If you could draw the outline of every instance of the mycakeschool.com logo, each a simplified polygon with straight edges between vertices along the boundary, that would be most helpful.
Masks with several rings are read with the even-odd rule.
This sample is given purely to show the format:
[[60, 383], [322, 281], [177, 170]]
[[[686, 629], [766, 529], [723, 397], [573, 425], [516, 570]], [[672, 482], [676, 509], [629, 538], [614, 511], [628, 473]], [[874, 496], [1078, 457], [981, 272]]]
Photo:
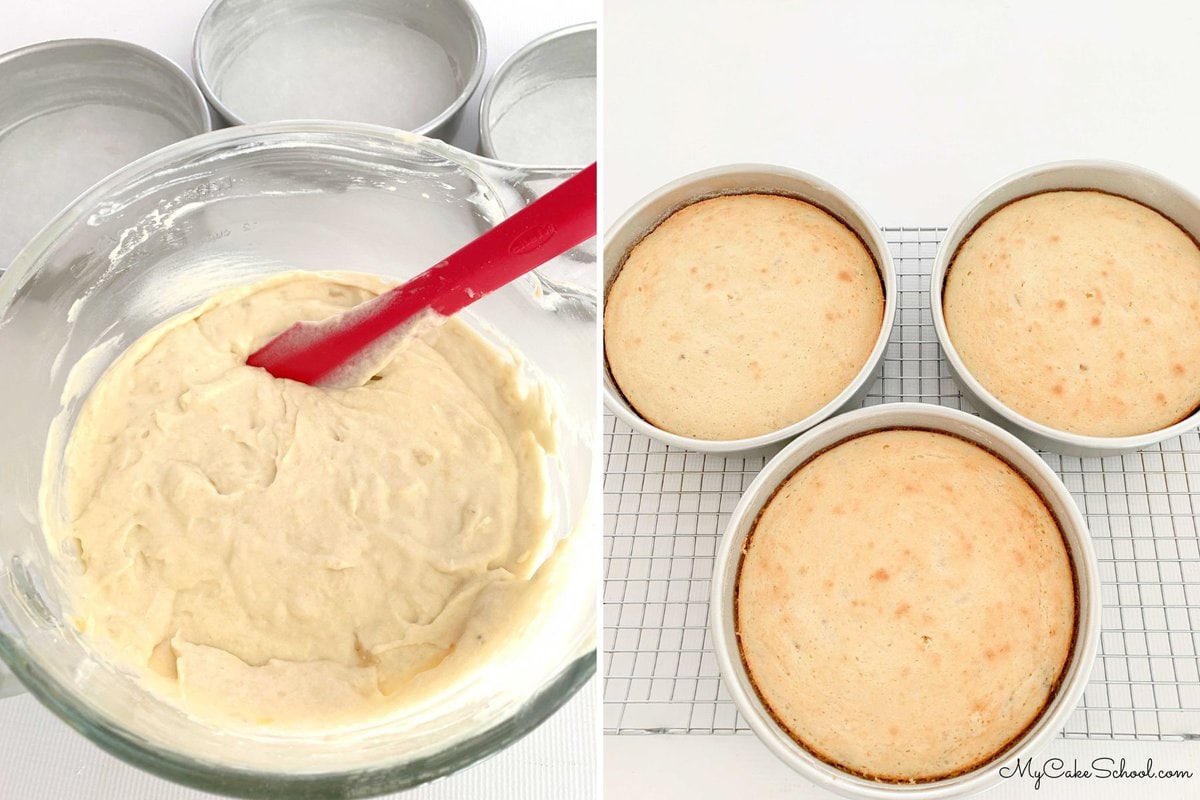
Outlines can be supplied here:
[[1111, 779], [1137, 781], [1152, 780], [1189, 780], [1194, 774], [1188, 769], [1173, 769], [1157, 766], [1151, 757], [1142, 762], [1132, 763], [1123, 758], [1098, 757], [1081, 764], [1077, 758], [1069, 763], [1061, 758], [1053, 757], [1036, 764], [1031, 757], [998, 767], [1002, 778], [1024, 778], [1033, 781], [1034, 790], [1042, 789], [1043, 781], [1102, 779]]

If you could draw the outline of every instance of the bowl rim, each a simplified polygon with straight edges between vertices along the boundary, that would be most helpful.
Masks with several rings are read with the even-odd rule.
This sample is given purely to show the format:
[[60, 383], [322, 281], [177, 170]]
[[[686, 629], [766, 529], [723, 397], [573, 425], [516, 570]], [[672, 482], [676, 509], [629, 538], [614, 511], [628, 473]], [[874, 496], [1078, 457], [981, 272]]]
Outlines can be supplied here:
[[[486, 34], [481, 20], [470, 0], [442, 0], [442, 2], [456, 5], [465, 13], [475, 40], [474, 62], [461, 90], [453, 102], [434, 118], [405, 132], [422, 135], [435, 131], [461, 111], [480, 83], [486, 63]], [[191, 53], [191, 61], [196, 83], [203, 95], [217, 112], [232, 125], [265, 124], [279, 120], [268, 120], [262, 123], [248, 123], [245, 118], [231, 110], [220, 98], [205, 69], [203, 53], [204, 43], [211, 31], [212, 18], [220, 7], [230, 0], [212, 0], [198, 22], [193, 38]]]
[[[281, 796], [303, 800], [335, 796], [348, 798], [369, 797], [407, 789], [443, 777], [490, 757], [531, 732], [574, 696], [596, 671], [597, 651], [594, 645], [569, 658], [561, 670], [507, 718], [444, 749], [403, 763], [317, 774], [295, 774], [243, 768], [198, 759], [154, 743], [116, 726], [87, 706], [74, 705], [62, 700], [58, 682], [25, 656], [22, 644], [0, 627], [0, 660], [29, 692], [52, 713], [109, 754], [146, 771], [193, 788], [235, 796], [272, 800]], [[107, 176], [78, 197], [24, 247], [7, 271], [0, 273], [0, 309], [4, 308], [36, 262], [36, 256], [67, 228], [79, 223], [105, 194], [145, 178], [151, 172], [164, 170], [210, 148], [273, 135], [304, 134], [360, 134], [373, 139], [420, 147], [462, 167], [494, 193], [488, 213], [494, 224], [508, 215], [489, 177], [480, 168], [475, 156], [443, 142], [397, 129], [364, 123], [313, 120], [272, 122], [226, 128], [186, 139], [151, 153]]]
[[501, 163], [527, 168], [542, 169], [562, 169], [581, 170], [588, 164], [528, 164], [504, 161], [495, 152], [491, 136], [492, 127], [489, 123], [491, 105], [497, 88], [504, 83], [510, 73], [532, 52], [548, 43], [590, 32], [594, 38], [597, 34], [597, 23], [593, 21], [570, 25], [546, 33], [532, 40], [510, 55], [496, 70], [485, 85], [480, 102], [477, 122], [479, 131], [481, 155]]
[[422, 148], [458, 165], [469, 172], [492, 192], [490, 215], [495, 224], [512, 214], [501, 199], [502, 195], [495, 182], [500, 176], [488, 174], [486, 167], [501, 168], [499, 162], [481, 157], [438, 139], [388, 126], [360, 122], [310, 119], [306, 120], [284, 120], [225, 127], [180, 140], [143, 156], [113, 172], [86, 190], [68, 204], [22, 248], [8, 266], [0, 272], [0, 310], [6, 308], [12, 276], [23, 273], [32, 263], [25, 254], [41, 250], [66, 227], [85, 215], [84, 206], [95, 202], [99, 195], [123, 182], [141, 178], [146, 169], [165, 169], [172, 161], [202, 148], [224, 144], [237, 140], [282, 135], [344, 135], [359, 136], [381, 142], [391, 139], [397, 144]]
[[[1061, 453], [1103, 457], [1133, 452], [1190, 431], [1200, 424], [1200, 408], [1169, 426], [1143, 434], [1108, 437], [1073, 433], [1054, 428], [1031, 419], [1012, 409], [984, 387], [966, 366], [950, 338], [946, 325], [942, 299], [946, 276], [960, 245], [978, 225], [971, 220], [979, 220], [1021, 197], [1054, 191], [1095, 188], [1087, 185], [1089, 181], [1073, 182], [1068, 179], [1072, 174], [1103, 172], [1117, 178], [1133, 178], [1176, 195], [1200, 210], [1200, 198], [1162, 175], [1136, 165], [1109, 159], [1072, 159], [1045, 163], [1021, 170], [993, 183], [973, 198], [960, 212], [946, 232], [937, 248], [931, 278], [929, 299], [936, 336], [956, 381], [969, 397], [1020, 435], [1036, 444]], [[1017, 195], [1014, 199], [997, 202], [995, 197], [1048, 174], [1062, 174], [1061, 185]], [[1189, 231], [1178, 221], [1146, 202], [1135, 198], [1126, 198], [1159, 212], [1196, 239], [1200, 239], [1200, 231]]]
[[[899, 402], [871, 406], [840, 415], [797, 437], [767, 463], [743, 493], [722, 534], [713, 569], [708, 623], [723, 683], [754, 733], [776, 757], [814, 784], [847, 797], [892, 800], [899, 797], [929, 800], [959, 796], [982, 791], [1001, 781], [999, 766], [1036, 754], [1057, 733], [1076, 708], [1088, 682], [1099, 644], [1102, 605], [1100, 572], [1084, 516], [1061, 480], [1043, 459], [1023, 441], [993, 423], [960, 410], [926, 403]], [[963, 436], [963, 427], [975, 435], [966, 437], [1001, 456], [1031, 484], [1031, 472], [1041, 486], [1051, 487], [1054, 501], [1066, 513], [1056, 514], [1068, 546], [1078, 587], [1076, 638], [1059, 687], [1051, 703], [999, 760], [994, 758], [967, 773], [931, 783], [896, 784], [871, 781], [836, 768], [803, 749], [768, 715], [745, 673], [732, 624], [733, 594], [742, 546], [761, 508], [770, 500], [775, 489], [805, 461], [822, 450], [869, 431], [896, 427], [922, 427]]]
[[832, 215], [858, 235], [874, 258], [884, 293], [884, 307], [880, 330], [870, 354], [856, 375], [839, 393], [810, 415], [774, 431], [752, 437], [724, 440], [709, 440], [672, 433], [653, 425], [636, 412], [621, 393], [611, 373], [602, 337], [603, 398], [605, 406], [635, 431], [671, 446], [693, 451], [725, 455], [746, 454], [765, 449], [796, 436], [838, 413], [874, 380], [891, 337], [898, 306], [897, 276], [891, 251], [881, 229], [863, 207], [836, 186], [812, 174], [793, 168], [770, 164], [749, 162], [727, 164], [694, 172], [672, 180], [644, 196], [628, 209], [606, 231], [604, 243], [604, 282], [603, 305], [607, 304], [608, 294], [628, 252], [614, 253], [611, 248], [615, 239], [629, 237], [635, 244], [670, 215], [692, 203], [714, 196], [724, 196], [765, 190], [746, 181], [743, 191], [695, 192], [691, 199], [681, 204], [675, 203], [656, 216], [657, 221], [648, 227], [636, 224], [637, 218], [661, 203], [668, 196], [713, 179], [742, 173], [766, 175], [805, 184], [809, 195], [827, 194], [842, 203], [857, 219], [844, 219], [804, 193], [783, 193], [814, 205]]

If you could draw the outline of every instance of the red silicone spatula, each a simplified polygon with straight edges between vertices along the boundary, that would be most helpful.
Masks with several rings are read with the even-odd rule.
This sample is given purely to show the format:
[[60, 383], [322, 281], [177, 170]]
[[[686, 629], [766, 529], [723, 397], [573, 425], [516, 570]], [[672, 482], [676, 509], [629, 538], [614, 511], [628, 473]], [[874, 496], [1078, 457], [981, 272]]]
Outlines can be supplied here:
[[321, 386], [367, 348], [426, 308], [446, 317], [595, 235], [596, 231], [596, 167], [594, 163], [558, 187], [411, 280], [332, 319], [296, 323], [247, 358], [248, 365], [264, 368], [276, 377]]

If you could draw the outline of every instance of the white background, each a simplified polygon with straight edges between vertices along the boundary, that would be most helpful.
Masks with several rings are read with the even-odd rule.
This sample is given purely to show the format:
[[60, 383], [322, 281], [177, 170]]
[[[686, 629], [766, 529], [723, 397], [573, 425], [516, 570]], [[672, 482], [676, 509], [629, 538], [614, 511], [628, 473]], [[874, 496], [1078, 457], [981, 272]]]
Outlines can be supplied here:
[[1200, 108], [1195, 89], [1200, 73], [1200, 6], [1186, 1], [1086, 2], [911, 0], [907, 2], [784, 2], [777, 0], [604, 0], [604, 216], [607, 226], [642, 195], [674, 178], [713, 165], [752, 161], [781, 164], [816, 174], [853, 196], [881, 225], [947, 226], [968, 201], [991, 183], [1022, 168], [1064, 158], [1103, 157], [1129, 161], [1162, 173], [1200, 192]]
[[[640, 197], [673, 179], [700, 169], [733, 162], [771, 162], [814, 173], [849, 193], [882, 225], [947, 226], [967, 202], [994, 181], [1030, 165], [1066, 158], [1110, 158], [1140, 163], [1200, 193], [1200, 108], [1195, 87], [1200, 74], [1200, 10], [1195, 3], [911, 0], [907, 2], [805, 2], [770, 0], [605, 0], [602, 26], [604, 221], [608, 227]], [[604, 739], [607, 797], [701, 800], [708, 798], [831, 798], [784, 767], [752, 736], [623, 736]], [[1047, 753], [1086, 764], [1098, 756], [1153, 758], [1160, 768], [1190, 768], [1198, 777], [1186, 782], [1059, 780], [1035, 793], [1030, 781], [1010, 780], [987, 796], [996, 799], [1022, 797], [1200, 797], [1200, 743], [1069, 742], [1057, 740]]]
[[[192, 800], [211, 796], [172, 785], [129, 767], [100, 751], [26, 695], [0, 701], [0, 800]], [[593, 680], [565, 708], [526, 738], [489, 761], [444, 780], [403, 795], [408, 800], [495, 798], [562, 800], [595, 796], [597, 681]], [[0, 0], [0, 53], [44, 40], [74, 37], [120, 38], [157, 50], [191, 73], [191, 39], [208, 2], [203, 0]], [[467, 113], [453, 143], [472, 151], [477, 144], [477, 108], [483, 85], [507, 55], [541, 34], [570, 24], [596, 20], [596, 7], [592, 0], [472, 0], [484, 24], [489, 59], [482, 84], [467, 105]]]

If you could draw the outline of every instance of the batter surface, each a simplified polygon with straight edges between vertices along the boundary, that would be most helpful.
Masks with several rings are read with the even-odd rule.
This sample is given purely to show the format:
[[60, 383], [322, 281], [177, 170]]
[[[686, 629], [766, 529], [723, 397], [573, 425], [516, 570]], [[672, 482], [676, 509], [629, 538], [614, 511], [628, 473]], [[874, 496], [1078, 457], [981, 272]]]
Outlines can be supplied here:
[[177, 697], [196, 716], [265, 725], [324, 726], [378, 716], [477, 674], [517, 622], [508, 614], [551, 549], [545, 454], [554, 449], [553, 416], [543, 390], [522, 383], [518, 364], [454, 318], [406, 339], [363, 386], [328, 390], [277, 379], [244, 363], [247, 355], [296, 320], [326, 318], [389, 288], [376, 277], [352, 274], [292, 273], [222, 293], [143, 336], [107, 370], [88, 398], [67, 446], [62, 520], [53, 534], [83, 565], [72, 597], [80, 628]]

